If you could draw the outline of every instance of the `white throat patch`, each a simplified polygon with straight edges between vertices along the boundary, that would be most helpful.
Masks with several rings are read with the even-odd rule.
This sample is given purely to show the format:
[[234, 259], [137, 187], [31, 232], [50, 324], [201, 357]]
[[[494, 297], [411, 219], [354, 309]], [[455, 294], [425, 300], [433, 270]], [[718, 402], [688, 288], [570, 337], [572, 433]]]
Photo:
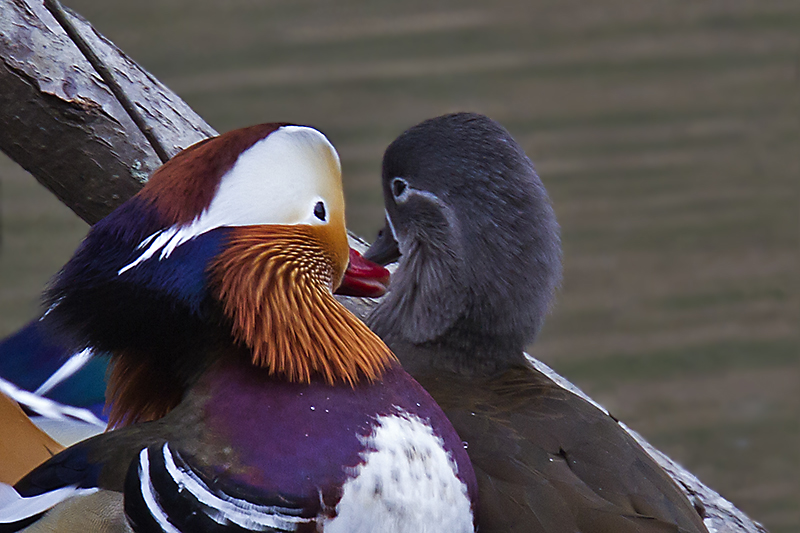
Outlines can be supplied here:
[[354, 469], [355, 476], [344, 484], [343, 495], [336, 508], [337, 516], [324, 523], [325, 533], [365, 533], [379, 531], [386, 533], [470, 533], [474, 531], [471, 506], [466, 485], [456, 476], [458, 469], [456, 463], [444, 448], [442, 439], [435, 435], [430, 425], [416, 416], [402, 412], [398, 415], [379, 416], [373, 434], [362, 440], [370, 450], [362, 455], [364, 463]]

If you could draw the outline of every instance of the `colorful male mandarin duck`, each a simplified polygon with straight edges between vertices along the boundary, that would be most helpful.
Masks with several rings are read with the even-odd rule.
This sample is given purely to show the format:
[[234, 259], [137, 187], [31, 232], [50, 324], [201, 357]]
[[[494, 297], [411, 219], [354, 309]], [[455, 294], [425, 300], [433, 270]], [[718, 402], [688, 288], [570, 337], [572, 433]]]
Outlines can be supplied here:
[[545, 532], [549, 533], [706, 532], [700, 516], [672, 480], [611, 416], [556, 384], [531, 366], [523, 350], [538, 333], [562, 273], [559, 229], [546, 192], [523, 150], [503, 127], [484, 116], [464, 113], [433, 118], [406, 131], [388, 147], [383, 160], [382, 178], [386, 210], [386, 226], [364, 257], [385, 264], [400, 257], [389, 291], [366, 322], [387, 342], [404, 366], [434, 397], [467, 444], [480, 489], [479, 532]]
[[[20, 405], [36, 425], [61, 444], [68, 445], [103, 432], [108, 427], [108, 410], [105, 397], [108, 362], [107, 354], [98, 354], [90, 347], [75, 351], [57, 330], [52, 321], [46, 315], [33, 321], [0, 342], [0, 392]], [[378, 297], [384, 295], [389, 272], [373, 263], [364, 260], [358, 252], [351, 248], [349, 264], [341, 285], [334, 292], [339, 296]], [[0, 446], [13, 436], [0, 434]]]
[[33, 321], [12, 335], [0, 341], [0, 391], [21, 405], [37, 425], [45, 430], [60, 443], [69, 444], [104, 431], [109, 423], [104, 409], [105, 399], [107, 361], [106, 357], [94, 357], [91, 349], [72, 350], [60, 340], [58, 334], [45, 317]]
[[95, 226], [49, 290], [50, 318], [73, 336], [76, 348], [88, 346], [111, 353], [110, 395], [113, 400], [111, 421], [122, 427], [74, 445], [37, 468], [0, 497], [0, 527], [38, 531], [220, 532], [225, 531], [472, 532], [477, 488], [464, 445], [434, 401], [400, 366], [384, 343], [332, 297], [349, 263], [339, 157], [324, 135], [308, 127], [269, 123], [234, 131], [189, 147], [158, 170], [141, 192]]

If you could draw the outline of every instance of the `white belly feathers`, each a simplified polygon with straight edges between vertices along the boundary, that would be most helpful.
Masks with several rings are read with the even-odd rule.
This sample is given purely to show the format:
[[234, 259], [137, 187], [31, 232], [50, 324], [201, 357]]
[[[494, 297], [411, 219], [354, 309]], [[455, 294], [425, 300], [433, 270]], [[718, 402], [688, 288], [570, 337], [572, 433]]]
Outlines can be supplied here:
[[370, 451], [363, 454], [364, 463], [355, 468], [355, 476], [347, 481], [343, 488], [343, 495], [336, 508], [337, 515], [324, 524], [325, 533], [355, 533], [381, 531], [386, 533], [473, 532], [473, 519], [466, 485], [457, 476], [458, 466], [444, 447], [442, 439], [435, 435], [430, 425], [416, 416], [401, 411], [399, 415], [379, 416], [374, 432], [362, 440]]

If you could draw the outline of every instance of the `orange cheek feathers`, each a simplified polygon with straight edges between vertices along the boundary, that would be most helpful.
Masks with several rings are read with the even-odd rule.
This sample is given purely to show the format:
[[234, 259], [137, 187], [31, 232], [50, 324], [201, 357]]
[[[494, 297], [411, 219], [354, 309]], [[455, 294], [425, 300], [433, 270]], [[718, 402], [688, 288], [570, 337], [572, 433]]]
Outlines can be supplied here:
[[327, 236], [330, 226], [274, 226], [237, 227], [232, 232], [226, 248], [211, 267], [215, 295], [223, 305], [224, 312], [232, 322], [232, 332], [235, 338], [251, 350], [253, 364], [291, 381], [307, 383], [315, 376], [320, 376], [328, 383], [344, 382], [353, 385], [362, 379], [376, 380], [395, 357], [386, 345], [360, 321], [333, 298], [330, 288], [338, 286], [346, 269], [349, 253], [346, 237], [334, 241], [336, 234]]

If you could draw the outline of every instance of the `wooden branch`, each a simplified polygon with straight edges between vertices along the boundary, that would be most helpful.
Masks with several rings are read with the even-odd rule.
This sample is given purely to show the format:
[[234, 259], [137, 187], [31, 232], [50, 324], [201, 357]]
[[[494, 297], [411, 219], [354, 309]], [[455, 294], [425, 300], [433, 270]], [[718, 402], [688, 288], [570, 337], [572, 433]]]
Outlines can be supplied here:
[[[153, 146], [163, 146], [162, 156], [172, 156], [179, 150], [217, 133], [183, 101], [91, 27], [87, 21], [66, 10], [58, 22], [42, 3], [31, 0], [0, 0], [0, 148], [87, 222], [94, 223], [136, 192], [161, 162]], [[680, 485], [697, 507], [704, 509], [706, 525], [712, 533], [762, 533], [766, 531], [683, 468], [655, 449], [634, 432], [623, 425]], [[560, 385], [591, 401], [583, 392], [540, 362], [531, 358], [532, 364]], [[346, 298], [346, 305], [362, 317], [371, 309], [371, 300]], [[101, 60], [107, 70], [102, 76], [91, 64]], [[363, 251], [365, 243], [353, 237], [350, 243]], [[103, 80], [113, 76], [114, 90]], [[73, 41], [70, 34], [82, 43], [80, 49]], [[113, 94], [120, 91], [126, 96], [120, 99]], [[53, 9], [53, 0], [46, 0]]]
[[94, 46], [85, 39], [77, 26], [58, 0], [44, 0], [44, 4], [82, 54], [100, 76], [105, 84], [113, 94], [116, 101], [120, 104], [137, 127], [147, 140], [150, 146], [157, 154], [162, 164], [169, 160], [170, 156], [154, 132], [152, 127], [147, 124], [142, 114], [137, 110], [136, 106], [122, 87], [111, 70], [110, 65], [100, 58]]
[[[41, 3], [31, 0], [0, 0], [0, 148], [89, 224], [99, 220], [136, 192], [161, 162], [152, 145], [62, 26]], [[77, 15], [64, 11], [65, 19], [106, 67], [142, 118], [142, 122], [170, 158], [181, 149], [217, 133], [182, 100], [93, 29], [89, 23]]]

